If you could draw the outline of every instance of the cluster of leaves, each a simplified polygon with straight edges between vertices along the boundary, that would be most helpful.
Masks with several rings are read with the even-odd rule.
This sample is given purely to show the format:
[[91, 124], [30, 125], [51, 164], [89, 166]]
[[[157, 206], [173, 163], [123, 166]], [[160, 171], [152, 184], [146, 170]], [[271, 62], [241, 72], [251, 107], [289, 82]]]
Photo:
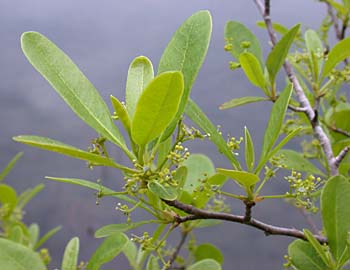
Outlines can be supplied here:
[[[348, 234], [350, 227], [350, 214], [347, 206], [350, 202], [349, 164], [348, 157], [340, 159], [339, 176], [332, 177], [327, 155], [322, 150], [320, 140], [312, 144], [304, 143], [304, 147], [312, 149], [313, 155], [306, 155], [283, 147], [296, 136], [312, 136], [316, 121], [324, 128], [331, 141], [332, 150], [336, 156], [350, 141], [346, 133], [350, 128], [347, 118], [350, 113], [349, 105], [340, 94], [342, 84], [348, 81], [348, 69], [336, 70], [336, 66], [350, 57], [350, 39], [343, 39], [327, 52], [321, 38], [314, 30], [307, 30], [302, 36], [300, 24], [289, 29], [276, 23], [272, 26], [281, 37], [264, 61], [258, 39], [241, 23], [230, 21], [225, 26], [226, 51], [230, 52], [236, 62], [231, 62], [230, 67], [235, 70], [241, 68], [250, 82], [263, 91], [261, 96], [236, 98], [223, 104], [220, 108], [227, 109], [255, 102], [270, 101], [274, 103], [264, 135], [260, 157], [256, 158], [256, 149], [248, 128], [244, 129], [244, 139], [231, 138], [226, 142], [216, 127], [190, 98], [190, 92], [208, 49], [211, 33], [211, 17], [208, 11], [200, 11], [188, 18], [175, 33], [161, 57], [156, 76], [151, 61], [145, 56], [136, 57], [130, 65], [126, 82], [125, 103], [111, 95], [114, 113], [110, 113], [109, 109], [94, 87], [67, 55], [39, 32], [27, 32], [22, 35], [22, 48], [29, 61], [46, 79], [77, 115], [97, 132], [98, 136], [86, 151], [52, 139], [29, 135], [15, 136], [16, 141], [86, 161], [89, 167], [104, 166], [115, 168], [123, 173], [124, 189], [116, 191], [95, 182], [81, 179], [51, 177], [47, 179], [83, 186], [95, 190], [98, 198], [110, 196], [118, 200], [117, 209], [127, 216], [127, 223], [106, 225], [96, 231], [95, 237], [106, 238], [85, 265], [78, 265], [79, 239], [73, 238], [67, 245], [61, 269], [72, 269], [85, 267], [90, 270], [98, 269], [121, 253], [125, 255], [133, 269], [167, 270], [175, 263], [190, 270], [205, 269], [220, 270], [224, 259], [221, 252], [210, 244], [195, 245], [193, 241], [189, 242], [190, 255], [186, 260], [177, 254], [187, 236], [197, 228], [217, 225], [218, 221], [200, 220], [204, 217], [191, 216], [171, 202], [178, 202], [190, 209], [223, 215], [230, 210], [224, 201], [225, 197], [236, 199], [245, 207], [246, 213], [242, 222], [248, 224], [251, 220], [251, 208], [265, 199], [289, 199], [298, 206], [314, 212], [319, 200], [327, 244], [321, 246], [319, 239], [306, 229], [302, 237], [308, 241], [297, 240], [290, 245], [287, 267], [294, 269], [340, 269], [349, 263], [350, 253]], [[190, 140], [209, 138], [230, 162], [231, 168], [215, 168], [209, 158], [201, 154], [191, 154], [185, 143]], [[287, 59], [297, 71], [296, 76], [308, 101], [317, 113], [312, 122], [305, 114], [305, 108], [298, 107], [300, 102], [298, 95], [292, 95], [296, 85], [289, 81], [280, 87], [277, 76]], [[285, 178], [291, 187], [283, 194], [262, 195], [263, 188], [278, 170], [291, 171], [290, 176]], [[109, 155], [106, 142], [110, 142], [119, 148], [129, 158], [129, 164], [119, 164]], [[176, 227], [181, 227], [183, 239], [175, 250], [168, 247], [167, 238]], [[158, 224], [154, 232], [144, 232], [143, 236], [127, 235], [128, 231], [149, 223]], [[134, 221], [132, 212], [137, 208], [141, 208], [152, 216], [151, 220]], [[241, 188], [235, 193], [225, 189], [223, 184], [230, 178]], [[244, 164], [239, 163], [234, 152], [239, 150], [244, 140]], [[186, 124], [186, 115], [197, 127], [191, 127]], [[294, 113], [285, 121], [288, 108]], [[126, 132], [125, 139], [119, 129], [120, 125]], [[289, 53], [294, 44], [297, 51], [293, 54]], [[320, 166], [315, 166], [311, 159]]]

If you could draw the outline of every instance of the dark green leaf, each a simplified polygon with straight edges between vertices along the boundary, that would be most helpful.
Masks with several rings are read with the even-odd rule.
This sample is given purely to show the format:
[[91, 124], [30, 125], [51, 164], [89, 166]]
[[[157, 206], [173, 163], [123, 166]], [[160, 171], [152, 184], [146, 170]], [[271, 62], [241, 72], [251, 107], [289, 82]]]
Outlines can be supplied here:
[[77, 268], [79, 252], [79, 238], [77, 237], [75, 237], [71, 239], [66, 246], [63, 257], [62, 261], [61, 270], [76, 270]]
[[266, 61], [266, 66], [270, 76], [270, 81], [272, 85], [274, 84], [276, 76], [278, 72], [284, 63], [290, 48], [299, 30], [300, 26], [299, 24], [298, 24], [288, 31], [274, 47], [268, 56], [268, 57]]
[[178, 195], [176, 188], [171, 186], [167, 184], [161, 184], [157, 181], [152, 181], [147, 184], [150, 191], [162, 199], [171, 201], [176, 199]]
[[327, 59], [324, 65], [323, 71], [321, 77], [323, 78], [329, 74], [333, 68], [335, 68], [337, 64], [344, 60], [348, 57], [350, 56], [350, 38], [346, 38], [339, 42], [332, 48], [327, 57]]
[[111, 119], [109, 109], [95, 88], [67, 55], [48, 39], [39, 33], [35, 32], [27, 32], [22, 35], [21, 42], [23, 51], [29, 61], [45, 78], [78, 116], [100, 134], [119, 146], [128, 154], [128, 151], [123, 138]]
[[171, 135], [183, 113], [187, 102], [189, 98], [191, 89], [194, 82], [204, 60], [209, 46], [212, 28], [212, 22], [210, 13], [207, 11], [199, 11], [187, 19], [176, 31], [164, 52], [160, 60], [158, 70], [158, 74], [168, 71], [172, 71], [174, 70], [181, 71], [184, 77], [184, 90], [178, 110], [174, 119], [166, 130], [163, 135], [163, 141]]
[[226, 102], [219, 107], [220, 110], [222, 110], [240, 106], [250, 103], [252, 103], [264, 101], [268, 101], [269, 99], [267, 98], [251, 96], [247, 96], [245, 97], [233, 99], [227, 102]]
[[200, 261], [206, 259], [212, 259], [216, 261], [220, 264], [222, 265], [223, 263], [224, 258], [221, 252], [218, 248], [211, 244], [207, 244], [209, 243], [205, 244], [202, 244], [196, 247], [195, 251], [194, 252], [194, 256], [196, 261]]
[[183, 91], [184, 83], [182, 74], [177, 71], [175, 72], [165, 72], [153, 79], [148, 85], [141, 95], [137, 104], [135, 113], [132, 121], [131, 130], [132, 137], [135, 142], [140, 145], [145, 145], [152, 140], [159, 136], [163, 132], [173, 119], [178, 110]]
[[332, 254], [336, 260], [339, 260], [346, 246], [347, 242], [348, 233], [350, 230], [350, 184], [349, 179], [342, 176], [334, 176], [328, 180], [321, 193], [321, 211], [324, 228]]
[[245, 129], [245, 158], [246, 164], [248, 171], [252, 172], [254, 167], [255, 160], [255, 156], [254, 145], [251, 136], [246, 126]]
[[21, 152], [19, 153], [13, 158], [11, 160], [7, 165], [3, 171], [1, 172], [0, 177], [0, 182], [3, 181], [7, 174], [11, 171], [13, 167], [19, 159], [24, 154]]
[[143, 56], [139, 56], [133, 60], [129, 67], [127, 80], [126, 87], [126, 108], [131, 120], [133, 118], [137, 103], [139, 98], [143, 91], [151, 80], [153, 79], [154, 75], [153, 66], [151, 62], [147, 57]]

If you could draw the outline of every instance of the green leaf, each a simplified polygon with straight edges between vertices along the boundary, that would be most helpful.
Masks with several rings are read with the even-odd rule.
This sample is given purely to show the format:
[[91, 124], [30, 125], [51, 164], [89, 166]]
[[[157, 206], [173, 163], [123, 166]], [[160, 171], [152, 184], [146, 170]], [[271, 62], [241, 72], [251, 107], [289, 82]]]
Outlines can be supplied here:
[[143, 225], [152, 223], [156, 223], [159, 221], [155, 220], [147, 220], [145, 221], [128, 223], [116, 224], [110, 224], [102, 227], [98, 229], [95, 233], [95, 238], [103, 238], [111, 235], [115, 233], [121, 232], [125, 232], [133, 229]]
[[346, 38], [336, 44], [331, 50], [328, 55], [327, 58], [326, 62], [325, 62], [322, 74], [322, 78], [326, 77], [330, 73], [332, 69], [336, 67], [336, 65], [350, 56], [350, 38]]
[[[263, 61], [262, 54], [260, 46], [259, 41], [256, 37], [247, 27], [242, 24], [234, 21], [230, 21], [226, 23], [224, 34], [225, 40], [230, 53], [238, 60], [241, 53], [246, 52], [252, 53], [259, 61], [262, 68], [263, 66]], [[249, 43], [249, 47], [241, 46], [245, 43]]]
[[189, 98], [185, 111], [187, 116], [202, 129], [205, 133], [210, 134], [210, 139], [217, 147], [220, 153], [223, 153], [231, 162], [233, 167], [240, 170], [240, 165], [236, 158], [228, 147], [225, 140], [223, 139], [222, 135], [218, 132], [217, 127], [213, 125], [213, 124], [207, 117], [199, 107]]
[[267, 96], [271, 96], [267, 88], [267, 86], [264, 74], [261, 65], [256, 57], [251, 53], [247, 52], [244, 52], [239, 55], [239, 61], [241, 65], [241, 66], [250, 82], [254, 85], [262, 89]]
[[29, 61], [45, 78], [79, 117], [100, 134], [119, 146], [124, 152], [129, 153], [123, 138], [111, 119], [109, 109], [95, 88], [87, 78], [83, 74], [68, 56], [47, 38], [39, 33], [35, 32], [27, 32], [23, 34], [21, 39], [22, 49]]
[[195, 251], [194, 252], [194, 256], [196, 261], [200, 261], [206, 259], [212, 259], [216, 261], [221, 265], [223, 264], [224, 258], [221, 251], [218, 248], [211, 244], [205, 243], [207, 244], [202, 244], [196, 247]]
[[136, 105], [141, 94], [151, 80], [153, 79], [154, 75], [153, 67], [152, 63], [147, 57], [143, 56], [139, 56], [133, 60], [129, 67], [127, 80], [126, 85], [126, 108], [131, 120], [133, 117], [136, 109]]
[[299, 239], [294, 241], [289, 245], [288, 249], [288, 253], [291, 258], [292, 264], [299, 270], [323, 270], [328, 269], [326, 265], [323, 262], [316, 251], [311, 244], [305, 241]]
[[116, 113], [116, 115], [123, 125], [126, 131], [127, 131], [130, 137], [131, 134], [131, 122], [127, 111], [124, 105], [116, 98], [112, 95], [110, 96], [111, 102]]
[[170, 137], [168, 138], [159, 144], [158, 150], [157, 165], [157, 166], [161, 166], [165, 160], [166, 160], [168, 155], [172, 148], [172, 138]]
[[164, 52], [160, 60], [158, 70], [158, 74], [168, 71], [181, 71], [184, 77], [184, 89], [180, 104], [176, 115], [171, 123], [164, 133], [162, 139], [163, 141], [170, 136], [173, 132], [184, 111], [189, 98], [191, 89], [207, 53], [211, 36], [212, 28], [212, 21], [210, 13], [207, 11], [199, 11], [188, 18], [176, 31]]
[[242, 171], [231, 170], [227, 169], [217, 168], [217, 172], [220, 174], [224, 175], [234, 180], [241, 186], [247, 190], [247, 191], [260, 180], [258, 176], [254, 174], [248, 172]]
[[216, 261], [212, 259], [204, 259], [204, 260], [196, 262], [195, 264], [191, 265], [190, 266], [185, 269], [187, 270], [220, 270], [222, 269], [220, 264]]
[[13, 136], [13, 140], [42, 149], [49, 151], [55, 152], [75, 158], [87, 161], [93, 164], [103, 166], [118, 168], [122, 169], [122, 166], [116, 163], [111, 159], [79, 149], [75, 147], [49, 138], [37, 136], [25, 135], [18, 136], [14, 137]]
[[158, 258], [156, 257], [152, 254], [151, 254], [149, 258], [147, 263], [146, 270], [160, 270], [158, 262]]
[[24, 233], [20, 225], [14, 225], [9, 229], [7, 239], [8, 239], [15, 242], [20, 244], [24, 244]]
[[192, 154], [183, 164], [187, 169], [187, 175], [183, 189], [183, 190], [189, 192], [187, 193], [192, 194], [195, 189], [202, 184], [200, 181], [215, 174], [215, 170], [214, 166], [212, 162], [207, 156], [200, 154]]
[[128, 240], [122, 251], [127, 259], [130, 265], [131, 266], [136, 269], [139, 267], [136, 260], [137, 260], [137, 248], [135, 244], [135, 243], [130, 240]]
[[284, 63], [290, 48], [299, 30], [300, 26], [300, 24], [298, 24], [288, 31], [274, 47], [268, 56], [267, 60], [266, 61], [266, 66], [270, 76], [270, 80], [272, 86], [273, 85], [275, 81], [276, 76], [278, 72]]
[[[348, 121], [348, 120], [350, 116], [350, 104], [347, 102], [341, 102], [343, 103], [339, 103], [334, 107], [329, 107], [325, 115], [325, 122], [326, 122], [328, 126], [333, 127], [333, 126], [346, 131], [350, 131], [350, 121]], [[338, 142], [341, 140], [347, 139], [348, 137], [342, 134], [340, 134], [331, 130], [330, 129], [330, 134], [334, 141]]]
[[251, 136], [247, 127], [245, 127], [245, 149], [245, 160], [248, 171], [253, 171], [255, 161], [255, 157], [254, 146]]
[[18, 196], [17, 208], [22, 209], [23, 209], [26, 204], [33, 198], [42, 190], [43, 190], [45, 186], [44, 184], [40, 184], [32, 188], [26, 189], [25, 191]]
[[303, 231], [305, 236], [314, 249], [322, 260], [325, 265], [329, 265], [329, 259], [324, 248], [314, 236], [308, 229], [304, 229]]
[[[281, 35], [285, 35], [288, 31], [289, 29], [281, 24], [277, 23], [273, 22], [275, 23], [272, 23], [272, 28], [273, 26], [274, 31]], [[264, 21], [258, 21], [257, 23], [257, 27], [258, 26], [262, 28], [266, 28], [266, 25]]]
[[315, 174], [325, 176], [325, 174], [309, 161], [300, 153], [292, 150], [287, 149], [283, 149], [277, 152], [278, 155], [283, 155], [285, 159], [283, 163], [286, 167], [286, 169], [299, 171], [302, 172], [306, 172], [311, 174]]
[[38, 253], [36, 253], [30, 249], [20, 244], [1, 238], [0, 239], [0, 268], [5, 270], [26, 270], [30, 269], [41, 270], [46, 270], [46, 266], [43, 263]]
[[147, 184], [147, 185], [150, 191], [162, 199], [171, 201], [175, 200], [178, 196], [177, 189], [167, 184], [161, 184], [157, 181], [152, 181]]
[[[101, 184], [92, 182], [87, 180], [72, 178], [65, 178], [49, 177], [45, 177], [46, 179], [55, 181], [60, 182], [67, 183], [80, 186], [86, 187], [97, 191], [101, 191], [107, 193], [114, 193], [115, 191], [102, 185]], [[133, 204], [138, 203], [134, 200], [122, 194], [113, 194], [115, 195], [111, 195], [111, 196], [130, 203]]]
[[173, 119], [178, 110], [180, 101], [183, 91], [184, 83], [182, 74], [177, 71], [175, 72], [165, 72], [157, 76], [151, 81], [143, 92], [138, 101], [134, 117], [132, 121], [131, 132], [133, 140], [139, 145], [146, 145], [146, 144], [160, 135], [170, 123]]
[[12, 169], [16, 163], [21, 157], [24, 154], [21, 152], [19, 153], [13, 158], [11, 160], [7, 165], [3, 171], [1, 172], [0, 177], [0, 182], [4, 180], [4, 179], [7, 175]]
[[274, 104], [272, 110], [270, 114], [270, 118], [267, 126], [265, 130], [261, 156], [261, 161], [268, 154], [278, 138], [288, 106], [289, 102], [292, 92], [292, 86], [290, 85], [285, 88], [285, 89]]
[[237, 98], [233, 99], [227, 102], [226, 102], [219, 107], [220, 110], [222, 110], [240, 106], [250, 103], [252, 103], [264, 101], [268, 101], [269, 99], [269, 98], [250, 96], [245, 96], [247, 97]]
[[121, 252], [122, 252], [125, 246], [128, 242], [128, 240], [127, 236], [122, 233], [117, 233], [113, 235], [112, 235], [105, 239], [92, 256], [89, 261], [86, 268], [89, 270], [100, 270], [100, 267], [104, 264], [112, 260]]
[[47, 241], [53, 236], [60, 230], [61, 230], [61, 226], [58, 226], [54, 228], [49, 231], [42, 237], [38, 240], [34, 247], [34, 251], [35, 250], [39, 248]]
[[79, 252], [79, 238], [77, 237], [75, 237], [71, 239], [66, 246], [63, 257], [62, 261], [61, 270], [76, 270], [77, 268]]
[[328, 180], [321, 193], [321, 211], [324, 228], [332, 254], [336, 260], [339, 260], [346, 246], [348, 233], [350, 230], [350, 184], [349, 179], [342, 176], [334, 176]]
[[16, 207], [17, 201], [17, 196], [16, 192], [13, 188], [9, 186], [4, 184], [0, 184], [0, 203], [3, 205], [7, 205], [8, 209], [8, 211], [3, 214], [4, 216], [2, 217], [6, 218], [10, 216], [12, 212], [12, 210]]
[[187, 167], [183, 166], [182, 166], [177, 169], [175, 174], [173, 178], [177, 181], [177, 183], [178, 197], [181, 198], [181, 193], [182, 195], [184, 185], [185, 185], [188, 173], [188, 171]]
[[310, 62], [311, 62], [311, 67], [314, 78], [317, 83], [318, 79], [319, 73], [322, 67], [323, 59], [319, 57], [316, 56], [321, 55], [323, 55], [323, 47], [322, 42], [317, 33], [313, 30], [310, 29], [305, 32], [305, 36], [306, 46], [308, 50]]
[[30, 247], [34, 247], [38, 240], [39, 239], [40, 229], [38, 225], [39, 224], [34, 223], [30, 225], [28, 229], [29, 237]]

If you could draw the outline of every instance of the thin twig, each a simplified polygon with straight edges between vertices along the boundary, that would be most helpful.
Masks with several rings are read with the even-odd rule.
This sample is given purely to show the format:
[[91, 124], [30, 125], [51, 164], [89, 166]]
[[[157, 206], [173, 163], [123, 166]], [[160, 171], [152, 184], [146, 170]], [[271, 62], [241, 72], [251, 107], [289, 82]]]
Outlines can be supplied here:
[[327, 1], [325, 1], [325, 3], [327, 6], [327, 12], [329, 15], [333, 24], [333, 25], [337, 39], [340, 40], [342, 40], [342, 31], [340, 29], [339, 22], [338, 24], [338, 19], [335, 14], [333, 8], [329, 2]]
[[169, 260], [169, 264], [168, 270], [169, 268], [173, 269], [175, 268], [171, 268], [172, 265], [175, 261], [178, 256], [181, 249], [185, 242], [188, 235], [189, 231], [185, 230], [181, 232], [181, 238], [174, 252], [171, 256]]
[[[303, 232], [294, 228], [290, 228], [280, 227], [264, 223], [256, 219], [252, 218], [247, 222], [245, 216], [236, 215], [228, 213], [218, 212], [213, 212], [199, 209], [191, 205], [185, 204], [176, 200], [174, 201], [168, 201], [164, 200], [164, 202], [170, 206], [174, 207], [185, 212], [190, 215], [181, 217], [181, 216], [175, 217], [175, 221], [179, 224], [189, 221], [193, 220], [206, 219], [214, 219], [227, 221], [244, 224], [255, 228], [262, 231], [267, 235], [280, 235], [292, 237], [307, 240]], [[319, 235], [315, 235], [315, 238], [321, 243], [327, 243], [327, 239], [324, 237]]]
[[335, 162], [337, 165], [338, 167], [342, 161], [345, 157], [347, 153], [348, 153], [350, 149], [349, 146], [347, 146], [337, 155], [339, 156], [335, 157]]
[[335, 132], [343, 135], [347, 137], [350, 137], [350, 132], [344, 130], [336, 127], [333, 125], [327, 125], [328, 128]]
[[[293, 86], [295, 93], [300, 104], [302, 108], [305, 108], [305, 113], [309, 120], [313, 128], [315, 137], [318, 139], [327, 159], [327, 162], [330, 169], [332, 175], [338, 175], [338, 168], [335, 160], [330, 141], [329, 139], [320, 125], [317, 115], [317, 110], [315, 111], [312, 107], [301, 86], [294, 72], [293, 68], [290, 63], [286, 60], [283, 66], [288, 77]], [[254, 0], [265, 22], [271, 42], [274, 46], [277, 42], [276, 34], [273, 29], [270, 14], [270, 7], [266, 8], [270, 1], [266, 0], [264, 6], [261, 0]]]

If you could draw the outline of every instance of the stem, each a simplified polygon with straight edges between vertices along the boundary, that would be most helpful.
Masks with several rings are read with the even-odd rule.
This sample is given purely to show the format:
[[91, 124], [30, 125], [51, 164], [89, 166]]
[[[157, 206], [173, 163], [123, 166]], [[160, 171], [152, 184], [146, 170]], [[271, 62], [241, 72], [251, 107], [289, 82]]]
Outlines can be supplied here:
[[178, 256], [181, 249], [184, 244], [189, 233], [189, 231], [187, 230], [183, 230], [181, 234], [181, 238], [174, 252], [171, 256], [168, 263], [168, 267], [163, 270], [165, 270], [169, 269], [175, 261]]

